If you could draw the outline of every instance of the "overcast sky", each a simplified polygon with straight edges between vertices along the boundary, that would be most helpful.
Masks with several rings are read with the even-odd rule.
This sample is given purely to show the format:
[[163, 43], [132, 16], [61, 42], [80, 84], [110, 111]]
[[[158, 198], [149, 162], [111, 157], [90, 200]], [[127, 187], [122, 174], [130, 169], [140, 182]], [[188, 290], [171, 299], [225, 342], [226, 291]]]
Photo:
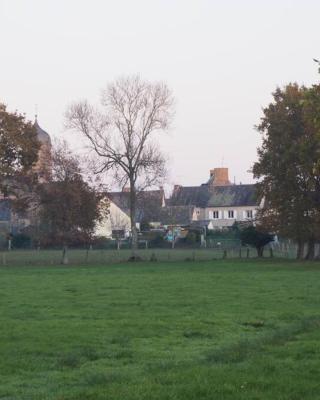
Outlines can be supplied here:
[[18, 109], [33, 120], [37, 103], [40, 125], [53, 136], [66, 137], [77, 150], [81, 144], [74, 135], [63, 130], [63, 115], [67, 105], [74, 100], [85, 98], [98, 103], [102, 87], [121, 75], [139, 73], [144, 79], [165, 81], [173, 90], [176, 101], [176, 117], [171, 132], [160, 139], [160, 143], [171, 159], [170, 183], [196, 185], [207, 181], [210, 167], [229, 166], [231, 181], [248, 183], [253, 181], [249, 170], [256, 157], [256, 150], [261, 138], [254, 128], [262, 114], [261, 109], [271, 101], [271, 93], [276, 87], [294, 81], [308, 85], [319, 80], [313, 57], [320, 58], [320, 0], [233, 0], [63, 0], [0, 0], [0, 100], [8, 105], [10, 110]]

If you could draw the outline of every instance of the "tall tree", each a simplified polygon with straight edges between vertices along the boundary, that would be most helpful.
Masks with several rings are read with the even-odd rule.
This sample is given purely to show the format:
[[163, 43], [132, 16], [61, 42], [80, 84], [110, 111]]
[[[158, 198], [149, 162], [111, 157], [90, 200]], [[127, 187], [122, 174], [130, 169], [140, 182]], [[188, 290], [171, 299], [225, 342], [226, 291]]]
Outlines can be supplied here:
[[303, 242], [309, 242], [308, 258], [312, 258], [315, 239], [316, 239], [315, 178], [319, 176], [315, 169], [319, 158], [319, 137], [316, 132], [313, 116], [308, 115], [306, 100], [309, 95], [309, 89], [305, 87], [300, 87], [296, 84], [291, 84], [282, 89], [278, 88], [273, 95], [274, 100], [268, 107], [263, 110], [264, 115], [257, 129], [263, 136], [262, 146], [258, 150], [258, 160], [253, 167], [254, 177], [261, 179], [258, 185], [261, 194], [265, 200], [265, 205], [260, 212], [261, 223], [273, 232], [294, 239], [298, 244], [297, 258], [303, 257]]
[[37, 139], [36, 129], [31, 122], [26, 120], [25, 116], [16, 112], [9, 112], [4, 104], [0, 103], [0, 191], [6, 195], [13, 194], [16, 196], [22, 188], [21, 183], [21, 178], [26, 185], [26, 177], [31, 178], [30, 173], [38, 158], [38, 152], [40, 145]]
[[130, 213], [133, 253], [137, 246], [136, 211], [137, 203], [137, 191], [153, 185], [159, 184], [165, 174], [165, 158], [161, 153], [157, 144], [154, 140], [156, 133], [165, 131], [169, 127], [173, 113], [173, 98], [171, 92], [164, 83], [152, 83], [142, 80], [138, 75], [119, 79], [108, 85], [102, 96], [103, 111], [100, 111], [85, 101], [71, 105], [66, 114], [67, 126], [80, 132], [87, 138], [92, 149], [99, 158], [99, 165], [97, 172], [113, 171], [114, 175], [121, 186], [130, 185]]

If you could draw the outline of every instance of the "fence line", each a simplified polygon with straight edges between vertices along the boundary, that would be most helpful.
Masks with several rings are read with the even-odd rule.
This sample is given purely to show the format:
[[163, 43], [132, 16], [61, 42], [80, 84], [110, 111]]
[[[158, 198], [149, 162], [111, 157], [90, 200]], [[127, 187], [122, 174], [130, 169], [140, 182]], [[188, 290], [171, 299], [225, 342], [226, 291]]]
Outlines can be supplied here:
[[[189, 248], [183, 249], [179, 248], [171, 249], [140, 249], [136, 251], [136, 255], [143, 261], [165, 262], [184, 261], [205, 261], [221, 259], [236, 259], [257, 258], [257, 251], [253, 248], [246, 247], [216, 248]], [[14, 250], [10, 251], [2, 251], [0, 260], [2, 266], [42, 266], [59, 265], [62, 258], [62, 250]], [[70, 249], [68, 252], [69, 265], [95, 265], [119, 263], [128, 261], [131, 255], [131, 250], [127, 249], [116, 250], [96, 249]], [[274, 257], [294, 259], [296, 252], [294, 247], [274, 247], [268, 246], [264, 252], [264, 258]]]

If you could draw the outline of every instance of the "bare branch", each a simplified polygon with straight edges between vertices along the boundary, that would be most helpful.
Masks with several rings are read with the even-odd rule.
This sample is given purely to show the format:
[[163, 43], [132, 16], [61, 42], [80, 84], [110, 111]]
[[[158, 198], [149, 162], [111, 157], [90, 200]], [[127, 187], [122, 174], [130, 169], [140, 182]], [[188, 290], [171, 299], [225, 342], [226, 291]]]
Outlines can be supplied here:
[[132, 230], [135, 231], [135, 198], [137, 190], [158, 184], [165, 177], [165, 159], [153, 141], [155, 134], [166, 131], [170, 125], [173, 115], [173, 109], [174, 103], [172, 93], [164, 83], [152, 83], [142, 80], [138, 75], [135, 76], [123, 77], [108, 85], [102, 94], [102, 111], [90, 105], [86, 100], [71, 105], [66, 113], [67, 127], [75, 130], [85, 136], [91, 148], [99, 158], [99, 167], [96, 172], [101, 173], [112, 171], [118, 182], [123, 185], [129, 183], [130, 185], [132, 207], [131, 212], [131, 220]]

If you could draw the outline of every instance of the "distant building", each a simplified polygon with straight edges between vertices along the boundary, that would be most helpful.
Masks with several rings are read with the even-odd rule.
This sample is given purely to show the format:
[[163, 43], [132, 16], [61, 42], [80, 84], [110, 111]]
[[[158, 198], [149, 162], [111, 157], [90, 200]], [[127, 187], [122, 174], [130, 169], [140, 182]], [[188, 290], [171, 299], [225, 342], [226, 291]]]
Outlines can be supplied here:
[[40, 127], [37, 120], [37, 116], [36, 115], [34, 126], [36, 129], [37, 134], [37, 138], [40, 144], [40, 148], [38, 154], [38, 160], [36, 164], [33, 168], [33, 171], [37, 173], [40, 182], [43, 183], [49, 181], [51, 177], [52, 173], [52, 161], [51, 157], [52, 145], [50, 135]]
[[[130, 191], [125, 187], [124, 190], [119, 192], [110, 192], [107, 196], [110, 204], [109, 209], [109, 215], [100, 223], [98, 225], [96, 229], [96, 235], [111, 237], [112, 235], [112, 231], [118, 231], [120, 230], [125, 232], [125, 236], [129, 236], [131, 228], [130, 215]], [[136, 220], [137, 228], [140, 229], [141, 224], [146, 223], [155, 225], [159, 225], [160, 219], [160, 214], [162, 209], [165, 205], [165, 197], [163, 189], [158, 190], [142, 191], [137, 194]]]
[[232, 226], [235, 221], [248, 221], [253, 220], [260, 205], [260, 201], [256, 193], [256, 186], [253, 184], [231, 184], [228, 175], [228, 168], [216, 168], [210, 171], [210, 177], [207, 183], [197, 186], [175, 186], [171, 197], [168, 202], [172, 206], [190, 206], [194, 207], [194, 211], [192, 221], [211, 221], [211, 226], [215, 229], [220, 229]]
[[[163, 190], [147, 191], [141, 192], [138, 198], [136, 219], [138, 229], [142, 221], [148, 221], [153, 228], [159, 228], [172, 229], [176, 227], [199, 229], [224, 229], [232, 226], [235, 221], [253, 221], [261, 203], [256, 194], [256, 188], [254, 184], [237, 185], [230, 182], [228, 175], [228, 168], [216, 168], [211, 170], [208, 182], [199, 186], [185, 186], [175, 185], [172, 195], [167, 199], [165, 199]], [[112, 230], [125, 230], [127, 237], [130, 233], [130, 200], [129, 193], [126, 188], [123, 192], [113, 192], [108, 195], [110, 203], [110, 214], [97, 229], [97, 234], [105, 236], [111, 236]]]

